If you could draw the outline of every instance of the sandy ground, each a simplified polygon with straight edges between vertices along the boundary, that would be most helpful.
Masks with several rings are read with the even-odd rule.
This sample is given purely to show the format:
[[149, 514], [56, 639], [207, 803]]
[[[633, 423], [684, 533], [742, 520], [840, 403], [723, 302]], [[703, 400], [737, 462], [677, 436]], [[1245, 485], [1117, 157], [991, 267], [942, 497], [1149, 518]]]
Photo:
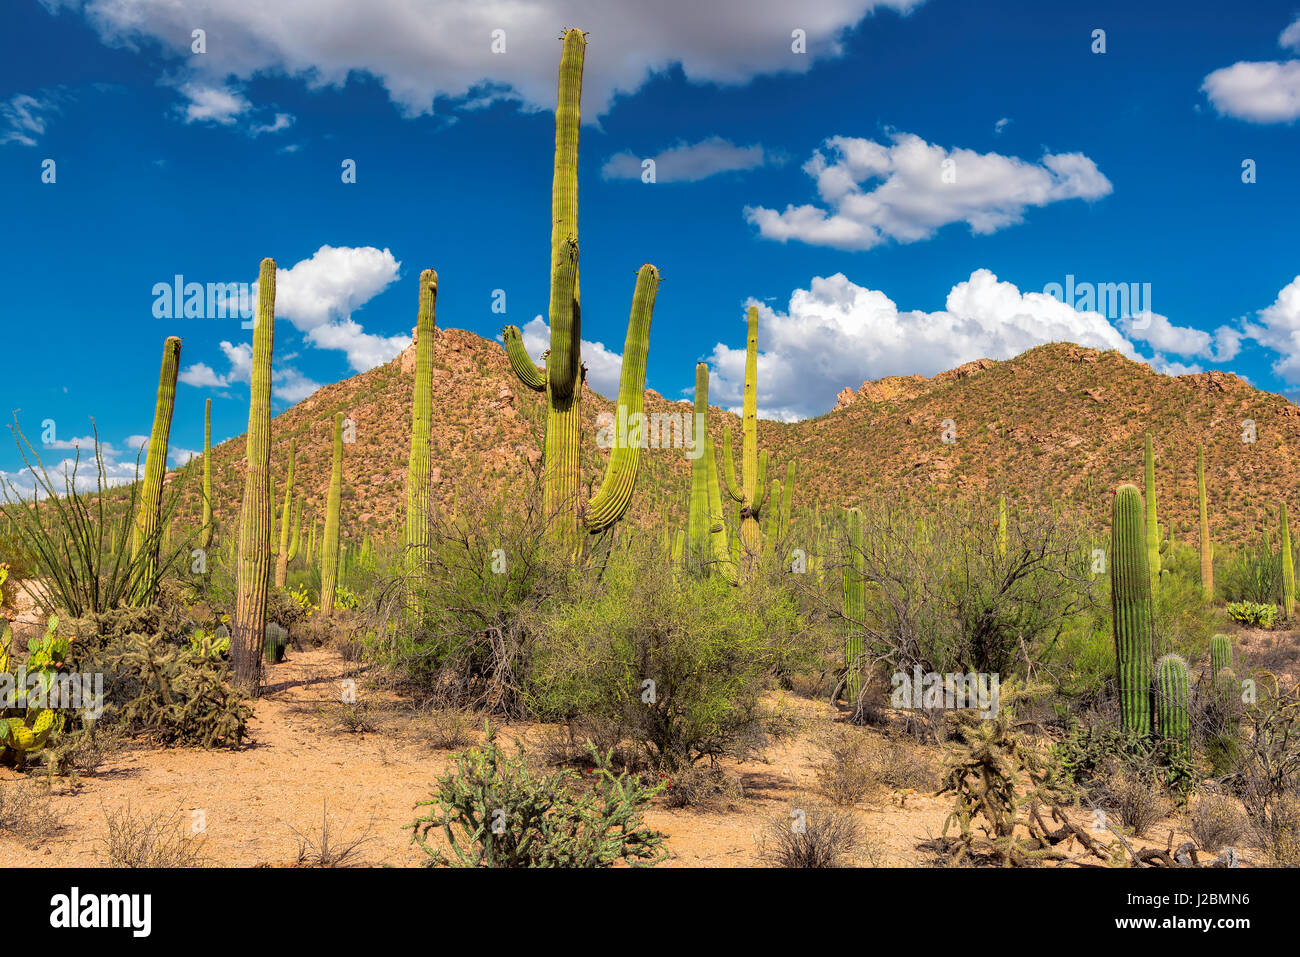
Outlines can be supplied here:
[[[106, 864], [106, 819], [115, 813], [174, 815], [180, 829], [202, 821], [201, 848], [205, 864], [228, 866], [284, 866], [297, 861], [301, 833], [318, 841], [323, 813], [328, 817], [332, 842], [370, 835], [357, 854], [368, 865], [417, 866], [427, 859], [404, 830], [416, 816], [415, 803], [431, 796], [433, 780], [447, 767], [450, 751], [434, 749], [427, 740], [426, 718], [393, 696], [367, 689], [363, 675], [358, 682], [360, 700], [372, 702], [377, 730], [359, 733], [345, 730], [338, 720], [343, 682], [355, 669], [332, 650], [292, 652], [290, 659], [273, 669], [269, 690], [257, 704], [247, 745], [236, 752], [152, 748], [133, 743], [110, 756], [94, 775], [55, 781], [52, 802], [63, 824], [52, 834], [28, 845], [8, 834], [0, 835], [0, 866], [93, 866]], [[830, 706], [789, 695], [783, 702], [803, 729], [770, 745], [761, 760], [726, 766], [744, 782], [745, 796], [734, 810], [713, 813], [657, 806], [647, 816], [647, 823], [665, 833], [672, 857], [664, 866], [752, 866], [760, 864], [757, 839], [765, 824], [818, 800], [813, 787], [814, 763], [821, 757], [811, 735], [834, 718]], [[927, 794], [894, 795], [855, 808], [870, 844], [853, 862], [889, 866], [924, 865], [933, 860], [918, 844], [941, 833], [950, 802]], [[536, 741], [543, 729], [535, 725], [505, 725], [503, 735]], [[0, 767], [0, 788], [14, 784], [17, 774]], [[1161, 846], [1173, 821], [1152, 829]], [[937, 762], [942, 752], [932, 747], [927, 750]]]

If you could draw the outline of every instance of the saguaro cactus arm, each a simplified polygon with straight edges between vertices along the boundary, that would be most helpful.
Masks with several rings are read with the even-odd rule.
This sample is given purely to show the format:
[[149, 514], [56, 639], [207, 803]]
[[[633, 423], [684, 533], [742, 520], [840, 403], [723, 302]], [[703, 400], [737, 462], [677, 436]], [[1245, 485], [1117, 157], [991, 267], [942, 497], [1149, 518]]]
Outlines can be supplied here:
[[534, 365], [523, 344], [521, 329], [512, 325], [506, 327], [503, 331], [505, 350], [513, 371], [525, 386], [535, 391], [545, 391], [547, 382], [546, 372]]
[[738, 504], [743, 503], [745, 498], [743, 487], [736, 479], [737, 472], [735, 468], [730, 424], [724, 426], [723, 447], [723, 459], [722, 486], [731, 500]]
[[564, 31], [558, 80], [552, 196], [552, 272], [550, 310], [551, 345], [547, 368], [552, 393], [558, 400], [568, 399], [580, 386], [580, 313], [576, 255], [565, 255], [564, 247], [578, 236], [578, 188], [577, 175], [580, 126], [580, 105], [587, 34], [577, 28]]

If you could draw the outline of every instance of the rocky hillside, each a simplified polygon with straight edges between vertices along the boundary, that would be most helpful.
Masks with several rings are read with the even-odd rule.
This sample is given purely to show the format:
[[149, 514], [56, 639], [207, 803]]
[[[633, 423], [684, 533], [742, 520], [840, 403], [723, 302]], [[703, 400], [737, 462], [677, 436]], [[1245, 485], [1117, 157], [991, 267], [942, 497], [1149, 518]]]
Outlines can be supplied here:
[[[841, 393], [836, 410], [798, 423], [759, 422], [760, 447], [770, 450], [781, 474], [791, 456], [798, 462], [795, 507], [835, 505], [892, 494], [935, 503], [955, 496], [990, 500], [1002, 491], [1012, 504], [1065, 504], [1105, 523], [1111, 489], [1121, 481], [1141, 481], [1143, 433], [1155, 434], [1162, 520], [1172, 520], [1179, 539], [1195, 537], [1195, 449], [1205, 443], [1212, 520], [1217, 540], [1241, 540], [1275, 515], [1277, 501], [1294, 493], [1300, 477], [1300, 408], [1278, 395], [1260, 392], [1232, 374], [1217, 372], [1168, 377], [1113, 352], [1102, 353], [1070, 344], [1051, 344], [1002, 362], [979, 360], [933, 377], [890, 377]], [[384, 366], [324, 388], [274, 419], [273, 469], [279, 497], [291, 439], [297, 438], [298, 487], [306, 493], [305, 514], [323, 515], [329, 472], [333, 414], [341, 410], [356, 423], [356, 442], [344, 447], [344, 534], [396, 534], [404, 506], [415, 345]], [[461, 330], [438, 330], [435, 352], [433, 452], [435, 494], [444, 507], [465, 496], [489, 497], [517, 490], [539, 463], [545, 401], [517, 383], [500, 345]], [[649, 449], [631, 515], [642, 524], [683, 521], [689, 462], [679, 449]], [[214, 447], [214, 504], [219, 526], [235, 526], [242, 491], [244, 436]], [[587, 390], [583, 407], [591, 439], [584, 447], [584, 483], [597, 484], [607, 454], [595, 447], [596, 415], [613, 404]], [[686, 407], [648, 391], [646, 412], [679, 411]], [[738, 417], [713, 408], [711, 430], [720, 446], [724, 421], [739, 429]], [[1254, 422], [1255, 442], [1242, 442], [1246, 419]]]

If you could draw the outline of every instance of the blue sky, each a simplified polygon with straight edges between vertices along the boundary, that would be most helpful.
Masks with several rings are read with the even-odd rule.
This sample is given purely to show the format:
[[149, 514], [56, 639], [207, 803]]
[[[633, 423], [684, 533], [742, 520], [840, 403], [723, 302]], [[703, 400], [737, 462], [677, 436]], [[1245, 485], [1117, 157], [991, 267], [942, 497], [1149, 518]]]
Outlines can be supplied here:
[[[253, 282], [263, 255], [280, 265], [275, 408], [396, 355], [415, 321], [415, 277], [428, 266], [439, 271], [438, 324], [495, 337], [506, 322], [521, 325], [532, 348], [544, 347], [555, 74], [562, 26], [589, 29], [580, 174], [584, 354], [593, 386], [608, 393], [616, 379], [636, 268], [648, 260], [664, 272], [652, 330], [648, 384], [671, 398], [689, 395], [696, 360], [710, 362], [714, 403], [740, 404], [746, 303], [761, 304], [760, 408], [771, 418], [822, 414], [839, 390], [885, 374], [931, 373], [983, 355], [1002, 359], [1056, 338], [1121, 350], [1171, 373], [1223, 367], [1279, 393], [1300, 389], [1300, 263], [1294, 230], [1300, 205], [1300, 3], [976, 2], [972, 0], [716, 0], [617, 5], [580, 0], [521, 0], [507, 16], [466, 0], [414, 4], [404, 0], [8, 0], [0, 33], [0, 315], [5, 333], [4, 404], [33, 436], [52, 418], [59, 447], [89, 432], [91, 416], [127, 471], [150, 421], [163, 337], [184, 338], [172, 457], [201, 448], [203, 399], [212, 396], [215, 440], [245, 430], [249, 333], [236, 318], [156, 318], [156, 284]], [[1134, 283], [1151, 291], [1136, 316], [1047, 294], [1070, 275], [1076, 283]], [[19, 466], [11, 446], [0, 442], [0, 472]], [[343, 183], [343, 161], [356, 162], [356, 183]], [[644, 159], [655, 159], [655, 182], [642, 182]]]

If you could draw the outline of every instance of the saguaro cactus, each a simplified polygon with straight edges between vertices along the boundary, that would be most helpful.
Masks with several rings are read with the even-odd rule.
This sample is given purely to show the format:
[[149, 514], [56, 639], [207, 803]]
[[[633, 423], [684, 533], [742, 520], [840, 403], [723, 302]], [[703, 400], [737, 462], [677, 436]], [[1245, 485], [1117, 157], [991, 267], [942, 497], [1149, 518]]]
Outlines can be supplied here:
[[1200, 560], [1203, 592], [1207, 600], [1212, 598], [1214, 589], [1213, 564], [1213, 552], [1210, 536], [1207, 502], [1205, 470], [1204, 446], [1200, 445], [1197, 452], [1197, 488], [1199, 512]]
[[741, 482], [737, 482], [729, 427], [724, 430], [724, 484], [729, 495], [740, 507], [740, 549], [744, 570], [751, 570], [761, 551], [762, 541], [760, 516], [765, 500], [768, 457], [766, 450], [760, 456], [757, 449], [757, 357], [758, 311], [752, 304], [747, 311], [747, 351], [744, 390]]
[[247, 465], [240, 523], [237, 569], [237, 593], [231, 649], [236, 684], [254, 697], [260, 692], [261, 658], [265, 636], [267, 593], [271, 570], [271, 512], [272, 508], [270, 468], [271, 428], [270, 403], [276, 285], [276, 264], [272, 258], [261, 261], [258, 289], [258, 311], [254, 326], [250, 391], [250, 408], [246, 450]]
[[405, 534], [407, 570], [415, 571], [431, 543], [429, 514], [430, 500], [433, 357], [436, 322], [435, 316], [438, 276], [434, 269], [425, 269], [420, 276], [416, 340], [416, 362], [407, 484], [407, 508]]
[[1288, 621], [1293, 620], [1295, 605], [1295, 579], [1294, 564], [1286, 503], [1283, 501], [1280, 506], [1281, 539], [1280, 543], [1284, 614]]
[[295, 500], [292, 538], [289, 546], [288, 557], [288, 561], [291, 562], [295, 559], [300, 549], [300, 543], [302, 528], [302, 496], [298, 495]]
[[213, 524], [211, 480], [211, 410], [212, 400], [207, 398], [205, 405], [204, 455], [203, 460], [203, 491], [201, 547], [205, 549], [210, 547], [213, 537]]
[[1008, 553], [1008, 538], [1007, 509], [1005, 495], [1000, 495], [998, 503], [997, 536], [997, 543], [999, 555], [1005, 559]]
[[134, 520], [132, 546], [135, 580], [132, 591], [135, 604], [149, 604], [157, 591], [158, 559], [160, 544], [162, 502], [171, 423], [174, 406], [181, 342], [178, 337], [168, 337], [165, 341], [161, 365], [154, 420], [146, 455], [145, 474]]
[[1221, 633], [1213, 636], [1210, 641], [1211, 676], [1216, 678], [1222, 670], [1232, 668], [1232, 652], [1230, 636]]
[[1115, 649], [1119, 686], [1122, 724], [1125, 729], [1146, 735], [1151, 731], [1150, 701], [1152, 657], [1152, 601], [1151, 582], [1146, 557], [1143, 505], [1141, 495], [1136, 486], [1126, 483], [1117, 489], [1113, 503], [1110, 565]]
[[290, 527], [295, 524], [292, 515], [296, 451], [296, 440], [291, 439], [285, 489], [284, 501], [281, 513], [279, 545], [275, 571], [275, 585], [283, 589], [287, 580], [287, 570], [290, 557]]
[[333, 613], [340, 562], [340, 513], [342, 477], [343, 442], [342, 438], [344, 415], [340, 412], [335, 415], [334, 424], [332, 468], [327, 503], [327, 510], [322, 548], [320, 613], [327, 616]]
[[787, 463], [786, 473], [784, 483], [780, 485], [781, 493], [778, 507], [776, 527], [776, 536], [778, 540], [785, 541], [789, 535], [793, 500], [793, 489], [796, 467], [796, 462], [792, 460]]
[[865, 616], [863, 531], [860, 511], [855, 508], [846, 509], [846, 553], [842, 573], [842, 605], [846, 631], [845, 655], [846, 659], [846, 695], [850, 706], [856, 709], [861, 695], [865, 668], [862, 659], [865, 647], [860, 624]]
[[732, 561], [728, 540], [728, 536], [718, 477], [715, 450], [712, 439], [706, 432], [705, 437], [705, 457], [707, 461], [707, 475], [710, 533], [712, 548], [713, 567], [722, 578], [730, 584], [737, 584], [738, 580], [735, 567]]
[[1161, 737], [1174, 743], [1179, 753], [1190, 755], [1189, 670], [1185, 660], [1177, 654], [1166, 654], [1156, 662], [1156, 703], [1157, 727]]
[[[702, 566], [710, 560], [711, 548], [713, 513], [710, 503], [709, 466], [704, 449], [692, 460], [690, 494], [688, 516], [688, 563], [693, 566]], [[707, 424], [709, 380], [709, 369], [706, 363], [698, 362], [696, 369], [696, 382], [694, 400], [694, 424]], [[702, 425], [697, 435], [693, 423], [692, 428], [693, 442], [707, 446], [707, 425]]]
[[585, 371], [580, 356], [580, 310], [577, 232], [577, 166], [582, 76], [586, 39], [581, 29], [565, 30], [559, 74], [552, 201], [550, 324], [550, 345], [544, 369], [539, 370], [527, 355], [518, 326], [508, 326], [502, 334], [512, 367], [524, 386], [547, 394], [547, 415], [543, 475], [543, 505], [555, 539], [577, 546], [579, 528], [598, 533], [615, 524], [627, 511], [639, 469], [640, 442], [628, 442], [621, 424], [641, 419], [649, 329], [659, 280], [658, 269], [646, 263], [638, 272], [621, 371], [614, 442], [602, 485], [584, 510], [579, 501], [579, 452], [582, 427], [580, 400]]
[[1144, 445], [1145, 511], [1146, 540], [1148, 567], [1152, 582], [1153, 596], [1159, 585], [1161, 561], [1160, 552], [1160, 533], [1157, 515], [1157, 502], [1155, 480], [1155, 466], [1153, 440], [1151, 434], [1146, 433]]

